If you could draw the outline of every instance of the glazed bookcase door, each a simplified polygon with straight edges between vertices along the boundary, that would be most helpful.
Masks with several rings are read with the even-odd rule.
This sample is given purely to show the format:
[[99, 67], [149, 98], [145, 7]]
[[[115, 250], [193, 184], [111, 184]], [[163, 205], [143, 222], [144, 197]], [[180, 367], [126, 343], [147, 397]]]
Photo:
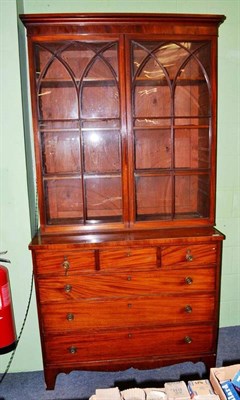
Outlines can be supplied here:
[[132, 134], [130, 147], [133, 161], [133, 168], [130, 179], [133, 183], [132, 221], [139, 223], [157, 223], [167, 221], [177, 225], [191, 220], [193, 224], [209, 223], [211, 215], [211, 146], [212, 124], [211, 87], [211, 41], [164, 41], [130, 40], [131, 74], [130, 93], [132, 108], [132, 117], [130, 127]]
[[43, 214], [46, 226], [75, 225], [81, 227], [107, 223], [123, 223], [123, 207], [122, 194], [123, 190], [122, 167], [122, 141], [121, 136], [122, 122], [121, 118], [119, 72], [118, 58], [119, 45], [118, 41], [88, 41], [40, 42], [34, 44], [35, 74], [37, 93], [38, 134], [41, 150], [39, 155], [42, 177], [41, 188], [43, 195]]

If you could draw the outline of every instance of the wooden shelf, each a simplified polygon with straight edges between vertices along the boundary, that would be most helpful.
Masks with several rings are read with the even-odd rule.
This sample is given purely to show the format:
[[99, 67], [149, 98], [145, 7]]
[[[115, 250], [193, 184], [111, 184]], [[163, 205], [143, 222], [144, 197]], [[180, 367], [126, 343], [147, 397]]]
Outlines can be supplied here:
[[196, 86], [204, 84], [206, 84], [206, 80], [203, 78], [197, 78], [187, 79], [179, 78], [175, 80], [176, 79], [169, 79], [169, 80], [161, 78], [151, 78], [139, 77], [133, 80], [133, 84], [135, 87], [138, 86], [169, 86], [169, 84], [174, 85], [172, 84], [177, 84], [177, 86]]
[[79, 86], [81, 82], [83, 86], [88, 86], [107, 86], [105, 87], [112, 86], [116, 86], [118, 85], [118, 81], [114, 79], [110, 78], [85, 78], [82, 80], [77, 79], [57, 78], [44, 78], [40, 80], [38, 80], [38, 85], [42, 88], [51, 88], [51, 87], [56, 89], [59, 87], [70, 87], [75, 88], [75, 85]]

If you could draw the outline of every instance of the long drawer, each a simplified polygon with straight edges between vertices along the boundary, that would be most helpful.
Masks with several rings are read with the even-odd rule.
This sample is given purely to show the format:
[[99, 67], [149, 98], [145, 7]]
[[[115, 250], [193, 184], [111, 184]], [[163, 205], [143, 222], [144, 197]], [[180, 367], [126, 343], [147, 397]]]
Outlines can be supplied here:
[[214, 296], [210, 295], [203, 295], [193, 296], [186, 295], [182, 296], [150, 296], [134, 297], [99, 300], [90, 300], [68, 303], [53, 303], [41, 305], [42, 322], [44, 331], [53, 332], [93, 329], [97, 327], [100, 328], [135, 326], [173, 324], [187, 322], [210, 321], [214, 319], [215, 303]]
[[45, 360], [48, 365], [58, 363], [58, 365], [69, 363], [99, 362], [100, 361], [115, 359], [115, 360], [150, 357], [178, 356], [185, 355], [186, 358], [198, 353], [205, 354], [213, 350], [213, 342], [214, 328], [208, 325], [201, 324], [194, 326], [186, 326], [157, 329], [153, 329], [131, 330], [127, 329], [110, 332], [82, 333], [66, 335], [52, 335], [45, 337]]
[[114, 297], [122, 297], [132, 295], [139, 295], [171, 293], [175, 292], [182, 293], [191, 293], [197, 291], [213, 291], [215, 288], [215, 268], [196, 268], [188, 271], [180, 270], [171, 272], [164, 270], [151, 271], [147, 274], [142, 271], [128, 273], [106, 274], [101, 273], [89, 274], [82, 274], [77, 276], [51, 277], [39, 279], [38, 284], [40, 296], [40, 303], [55, 301], [71, 301], [71, 300]]

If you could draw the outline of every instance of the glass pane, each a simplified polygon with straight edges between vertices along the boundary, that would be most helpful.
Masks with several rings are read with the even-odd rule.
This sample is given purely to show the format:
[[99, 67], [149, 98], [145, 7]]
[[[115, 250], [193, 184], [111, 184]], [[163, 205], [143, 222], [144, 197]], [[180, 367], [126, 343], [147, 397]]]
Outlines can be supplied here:
[[204, 42], [206, 43], [202, 43], [202, 45], [195, 53], [195, 55], [198, 59], [207, 75], [210, 81], [211, 79], [211, 43], [209, 42]]
[[64, 47], [59, 43], [54, 44], [45, 44], [43, 49], [37, 45], [35, 49], [36, 55], [36, 63], [37, 65], [36, 76], [38, 91], [38, 99], [39, 119], [62, 119], [77, 118], [78, 114], [78, 109], [77, 92], [71, 72], [71, 69], [65, 64], [61, 58], [61, 51]]
[[119, 103], [118, 80], [118, 63], [117, 44], [100, 44], [96, 49], [94, 45], [93, 46], [95, 53], [94, 57], [89, 62], [88, 66], [85, 71], [83, 85], [80, 92], [81, 102], [81, 114], [83, 118], [119, 118]]
[[170, 87], [170, 82], [166, 72], [161, 61], [156, 54], [155, 47], [160, 46], [156, 43], [141, 42], [143, 43], [133, 43], [133, 78], [135, 87], [134, 92], [134, 113], [136, 117], [146, 117], [146, 118], [170, 115], [171, 94]]
[[175, 168], [209, 168], [209, 133], [208, 129], [189, 129], [175, 129]]
[[140, 65], [144, 65], [141, 75], [149, 78], [156, 79], [162, 79], [167, 77], [172, 80], [175, 76], [178, 71], [183, 59], [188, 55], [187, 48], [183, 47], [179, 44], [170, 42], [168, 43], [155, 43], [155, 45], [150, 42], [146, 44], [142, 43], [141, 45], [145, 47], [146, 45], [146, 51], [147, 57], [141, 61]]
[[175, 114], [178, 116], [199, 116], [208, 116], [210, 113], [210, 101], [209, 88], [208, 83], [206, 79], [207, 75], [200, 61], [196, 57], [197, 53], [187, 59], [180, 70], [176, 80], [175, 99]]
[[63, 119], [78, 118], [78, 109], [77, 94], [75, 89], [73, 83], [69, 82], [66, 84], [62, 82], [55, 82], [53, 87], [50, 83], [46, 88], [45, 84], [41, 85], [38, 95], [39, 107], [39, 111], [40, 113], [39, 118], [44, 120], [49, 119]]
[[209, 216], [209, 204], [210, 200], [209, 195], [209, 175], [190, 175], [188, 176], [175, 176], [175, 218], [201, 218]]
[[81, 105], [81, 114], [82, 118], [119, 118], [119, 98], [118, 89], [114, 82], [109, 82], [105, 81], [107, 82], [102, 82], [102, 86], [94, 86], [93, 83], [89, 86], [84, 85], [82, 92]]
[[78, 178], [74, 179], [57, 179], [47, 180], [45, 183], [45, 188], [46, 194], [45, 196], [47, 204], [47, 220], [49, 224], [69, 223], [69, 220], [79, 220], [83, 218], [82, 190], [81, 179]]
[[117, 73], [118, 69], [116, 53], [117, 49], [117, 44], [101, 43], [81, 42], [75, 41], [63, 49], [60, 55], [63, 60], [69, 65], [75, 76], [78, 81], [84, 77], [95, 79], [102, 79], [108, 77], [112, 77], [112, 73], [109, 72], [111, 68]]
[[187, 42], [182, 43], [170, 42], [147, 42], [135, 42], [133, 46], [134, 61], [134, 65], [133, 72], [135, 76], [137, 72], [140, 68], [142, 73], [138, 74], [143, 78], [156, 79], [160, 79], [164, 76], [165, 78], [174, 79], [183, 61], [189, 54], [189, 49], [192, 44]]
[[150, 86], [149, 83], [145, 86], [136, 85], [134, 93], [134, 113], [137, 118], [144, 117], [148, 118], [155, 117], [155, 118], [160, 117], [165, 117], [171, 115], [170, 91], [168, 86]]
[[[148, 43], [142, 42], [136, 43], [138, 42], [132, 42], [132, 50], [133, 58], [132, 71], [132, 75], [135, 76], [140, 66], [144, 66], [146, 62], [145, 60], [147, 60], [149, 55], [149, 50], [151, 53], [151, 49], [148, 49]], [[144, 71], [141, 73], [144, 74]]]
[[135, 145], [136, 165], [136, 169], [161, 168], [170, 168], [171, 164], [171, 131], [166, 129], [162, 129], [160, 130], [137, 130], [135, 133]]
[[210, 65], [209, 58], [209, 44], [205, 42], [149, 42], [143, 41], [145, 42], [133, 42], [133, 54], [134, 58], [133, 71], [133, 76], [139, 75], [143, 78], [154, 79], [160, 79], [164, 76], [168, 80], [174, 80], [179, 73], [180, 70], [184, 68], [184, 65], [191, 54], [199, 58], [205, 69], [208, 70]]
[[120, 170], [120, 154], [119, 131], [107, 131], [107, 132], [95, 130], [84, 132], [84, 156], [85, 172], [89, 173], [98, 172], [115, 172]]
[[188, 49], [190, 44], [186, 42], [187, 43], [170, 43], [172, 42], [164, 44], [159, 50], [158, 50], [156, 55], [159, 60], [164, 66], [165, 67], [169, 77], [173, 81], [180, 68], [184, 59], [188, 56]]
[[171, 217], [172, 209], [172, 180], [170, 176], [154, 176], [148, 177], [136, 177], [136, 205], [137, 219], [142, 220], [167, 219]]
[[82, 42], [74, 41], [66, 47], [65, 48], [61, 53], [61, 57], [69, 66], [73, 72], [74, 76], [75, 76], [76, 80], [78, 80], [82, 79], [82, 77], [89, 63], [93, 58], [95, 56], [95, 52], [90, 43], [86, 43]]
[[209, 93], [208, 89], [207, 84], [203, 83], [198, 85], [190, 84], [184, 86], [180, 84], [176, 87], [175, 96], [175, 115], [178, 116], [191, 116], [189, 115], [196, 116], [209, 116], [210, 112], [210, 104]]
[[43, 166], [45, 173], [68, 173], [79, 172], [81, 168], [80, 151], [80, 138], [78, 132], [69, 132], [64, 130], [62, 131], [46, 132], [42, 134]]
[[122, 208], [122, 198], [121, 177], [109, 176], [107, 177], [89, 177], [85, 179], [86, 190], [87, 206], [87, 219], [112, 221], [117, 221], [121, 220]]
[[107, 51], [102, 54], [98, 55], [95, 59], [87, 73], [86, 76], [87, 79], [117, 79], [118, 78], [117, 71], [118, 66], [116, 60], [117, 62], [116, 53], [116, 46], [114, 52], [112, 49]]
[[118, 76], [118, 57], [117, 53], [118, 51], [118, 47], [116, 43], [114, 44], [109, 46], [105, 46], [108, 47], [102, 53], [102, 55], [105, 61], [109, 65], [109, 69], [115, 70], [114, 71], [116, 76]]
[[209, 129], [199, 129], [198, 132], [198, 167], [201, 168], [209, 168], [210, 166], [210, 152], [209, 133]]

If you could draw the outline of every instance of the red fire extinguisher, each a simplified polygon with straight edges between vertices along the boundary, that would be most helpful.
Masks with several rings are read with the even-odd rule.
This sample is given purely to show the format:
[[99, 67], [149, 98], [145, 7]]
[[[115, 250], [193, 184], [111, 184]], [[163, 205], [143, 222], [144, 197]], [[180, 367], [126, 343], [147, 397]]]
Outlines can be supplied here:
[[[11, 292], [8, 271], [6, 267], [0, 264], [0, 355], [11, 351], [15, 349], [17, 344], [15, 324], [12, 303], [11, 296]], [[8, 260], [0, 257], [0, 262], [11, 262]], [[6, 252], [0, 254], [5, 254]]]

